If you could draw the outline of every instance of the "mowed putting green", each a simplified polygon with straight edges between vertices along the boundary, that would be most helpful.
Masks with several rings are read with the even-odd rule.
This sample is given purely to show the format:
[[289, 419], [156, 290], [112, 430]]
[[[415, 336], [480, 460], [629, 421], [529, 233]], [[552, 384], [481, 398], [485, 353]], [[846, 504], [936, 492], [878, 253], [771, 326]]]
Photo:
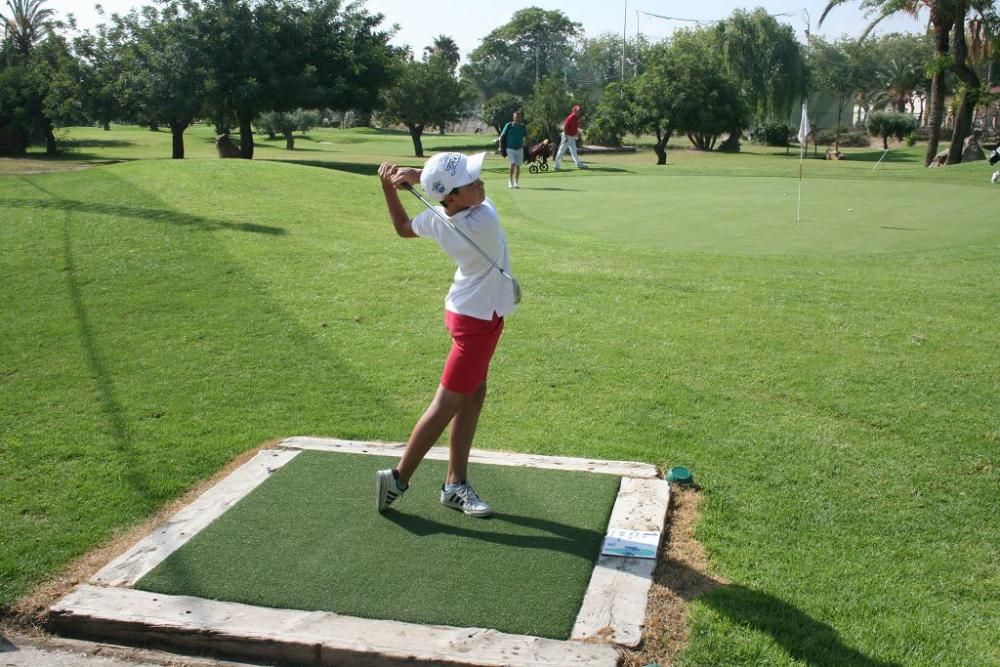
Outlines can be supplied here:
[[374, 456], [304, 451], [144, 577], [134, 586], [142, 590], [280, 608], [329, 611], [351, 616], [453, 626], [491, 628], [510, 633], [568, 640], [595, 563], [621, 480], [612, 475], [481, 465], [473, 466], [475, 485], [496, 511], [490, 519], [474, 519], [439, 504], [439, 483], [446, 471], [446, 461], [424, 461], [409, 492], [384, 515], [374, 509], [374, 472], [395, 463], [395, 459]]
[[[571, 168], [563, 173], [538, 175], [524, 181], [517, 202], [526, 216], [557, 227], [608, 241], [667, 250], [686, 250], [745, 255], [853, 255], [941, 248], [985, 241], [996, 235], [996, 217], [989, 208], [996, 199], [985, 177], [982, 185], [934, 184], [934, 197], [923, 196], [927, 183], [906, 181], [825, 179], [807, 175], [803, 181], [800, 218], [796, 222], [799, 181], [795, 178], [759, 177], [722, 178], [715, 176], [671, 175], [667, 166], [659, 174], [602, 174], [599, 167], [582, 174]], [[585, 201], [577, 216], [564, 213]]]

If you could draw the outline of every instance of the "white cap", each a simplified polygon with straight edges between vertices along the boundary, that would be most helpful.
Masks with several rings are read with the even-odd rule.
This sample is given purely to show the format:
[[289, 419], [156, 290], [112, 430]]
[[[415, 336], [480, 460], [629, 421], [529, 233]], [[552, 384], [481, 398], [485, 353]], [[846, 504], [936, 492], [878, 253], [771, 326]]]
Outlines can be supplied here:
[[455, 152], [445, 152], [436, 154], [425, 163], [421, 176], [421, 186], [427, 196], [436, 201], [441, 201], [454, 189], [476, 181], [479, 177], [486, 154], [485, 152], [480, 153], [470, 156]]

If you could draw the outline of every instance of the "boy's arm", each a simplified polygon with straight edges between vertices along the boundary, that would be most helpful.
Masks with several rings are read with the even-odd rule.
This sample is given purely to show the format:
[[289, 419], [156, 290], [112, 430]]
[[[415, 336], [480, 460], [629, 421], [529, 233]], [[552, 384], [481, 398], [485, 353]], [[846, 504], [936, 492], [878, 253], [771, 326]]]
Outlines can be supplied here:
[[400, 200], [397, 189], [405, 184], [412, 184], [413, 179], [419, 182], [420, 169], [402, 168], [387, 162], [381, 165], [378, 171], [390, 218], [397, 234], [405, 238], [414, 238], [418, 236], [412, 229], [411, 220]]

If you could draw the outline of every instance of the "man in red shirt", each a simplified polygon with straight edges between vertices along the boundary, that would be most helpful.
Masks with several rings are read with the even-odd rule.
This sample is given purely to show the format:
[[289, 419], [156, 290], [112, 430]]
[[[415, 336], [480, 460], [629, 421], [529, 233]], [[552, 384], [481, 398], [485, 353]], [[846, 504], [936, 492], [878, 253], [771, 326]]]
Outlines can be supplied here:
[[577, 140], [579, 136], [579, 127], [580, 117], [583, 111], [581, 105], [574, 105], [571, 112], [564, 121], [561, 142], [554, 161], [554, 169], [559, 170], [562, 159], [568, 148], [574, 162], [579, 169], [587, 169], [586, 165], [579, 159], [577, 148]]

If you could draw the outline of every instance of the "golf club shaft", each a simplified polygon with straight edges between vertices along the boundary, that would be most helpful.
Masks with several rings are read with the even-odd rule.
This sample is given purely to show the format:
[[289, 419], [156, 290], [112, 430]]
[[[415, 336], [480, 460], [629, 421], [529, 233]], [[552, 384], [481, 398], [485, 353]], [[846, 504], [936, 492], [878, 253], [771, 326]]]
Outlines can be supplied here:
[[416, 197], [433, 213], [441, 220], [461, 236], [479, 252], [483, 257], [505, 277], [512, 281], [515, 279], [509, 274], [498, 264], [469, 237], [445, 216], [438, 211], [436, 207], [418, 192], [409, 184], [405, 183], [402, 187], [410, 192]]

